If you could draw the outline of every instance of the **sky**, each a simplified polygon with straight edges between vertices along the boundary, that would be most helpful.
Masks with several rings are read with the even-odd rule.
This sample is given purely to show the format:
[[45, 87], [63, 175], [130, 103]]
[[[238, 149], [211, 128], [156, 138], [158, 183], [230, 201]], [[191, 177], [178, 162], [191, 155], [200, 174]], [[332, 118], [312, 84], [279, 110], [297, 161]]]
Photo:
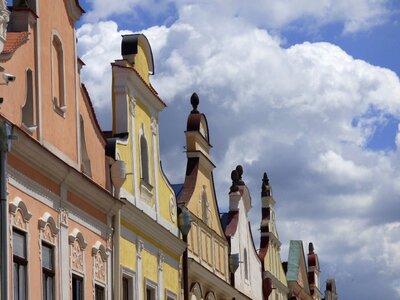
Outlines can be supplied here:
[[282, 247], [282, 260], [287, 260], [288, 247], [290, 239], [303, 240], [305, 251], [309, 241], [313, 242], [321, 264], [322, 282], [329, 277], [335, 277], [340, 300], [367, 299], [400, 299], [400, 126], [400, 0], [301, 0], [241, 1], [205, 0], [119, 0], [80, 0], [86, 12], [77, 25], [78, 53], [86, 65], [82, 71], [82, 80], [87, 86], [103, 131], [111, 128], [111, 62], [120, 58], [121, 33], [140, 32], [148, 36], [155, 60], [155, 74], [150, 80], [168, 106], [160, 115], [160, 145], [163, 168], [172, 183], [183, 183], [186, 165], [184, 132], [192, 93], [197, 92], [200, 98], [199, 110], [207, 115], [213, 160], [216, 166], [214, 177], [220, 211], [227, 211], [231, 171], [239, 163], [245, 168], [243, 178], [251, 191], [253, 208], [250, 213], [253, 233], [258, 242], [261, 209], [260, 198], [262, 173], [268, 173], [276, 202], [276, 220]]

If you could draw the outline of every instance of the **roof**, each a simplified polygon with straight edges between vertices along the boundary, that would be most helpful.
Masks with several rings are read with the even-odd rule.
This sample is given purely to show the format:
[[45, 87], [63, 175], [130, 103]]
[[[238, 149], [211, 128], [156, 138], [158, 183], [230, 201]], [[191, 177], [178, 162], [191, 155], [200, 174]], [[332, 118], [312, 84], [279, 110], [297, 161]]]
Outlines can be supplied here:
[[3, 50], [1, 54], [9, 54], [13, 53], [21, 46], [26, 42], [28, 41], [30, 33], [28, 32], [7, 32], [6, 39]]
[[287, 273], [287, 280], [290, 281], [297, 281], [298, 279], [299, 274], [301, 265], [301, 260], [305, 260], [304, 255], [303, 245], [301, 240], [291, 240], [290, 243], [288, 262]]

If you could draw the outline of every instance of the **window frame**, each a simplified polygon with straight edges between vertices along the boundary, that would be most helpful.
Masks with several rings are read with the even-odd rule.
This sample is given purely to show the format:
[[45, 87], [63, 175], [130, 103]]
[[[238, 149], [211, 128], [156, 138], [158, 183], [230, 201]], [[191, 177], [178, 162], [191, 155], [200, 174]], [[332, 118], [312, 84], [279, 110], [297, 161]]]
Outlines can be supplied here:
[[[55, 299], [56, 288], [55, 287], [55, 280], [56, 276], [55, 267], [56, 269], [55, 260], [55, 249], [54, 245], [51, 244], [43, 240], [41, 245], [42, 247], [42, 299], [45, 300], [51, 300]], [[50, 248], [52, 252], [51, 254], [52, 264], [53, 269], [52, 270], [47, 268], [43, 266], [43, 248], [45, 247]], [[49, 278], [52, 278], [52, 297], [48, 298], [48, 295], [45, 296], [46, 291], [47, 293], [47, 288], [45, 290], [45, 282], [47, 287], [47, 280], [45, 280]]]
[[[15, 300], [28, 299], [28, 261], [29, 263], [28, 256], [28, 249], [27, 244], [28, 237], [26, 232], [17, 227], [13, 226], [12, 231], [13, 244], [12, 242], [13, 249], [12, 254], [13, 258], [12, 262], [13, 262], [12, 272], [13, 286], [13, 299]], [[21, 235], [24, 239], [24, 243], [23, 247], [25, 257], [22, 257], [16, 254], [15, 253], [15, 246], [14, 242], [15, 240], [14, 233]], [[23, 296], [20, 295], [20, 290], [21, 288], [19, 282], [20, 276], [19, 267], [23, 266], [24, 278]], [[18, 295], [15, 295], [15, 277], [17, 273], [18, 279], [18, 285], [17, 283], [18, 289]], [[17, 269], [19, 271], [15, 274], [14, 267], [16, 263], [18, 267]]]
[[[71, 291], [72, 295], [71, 296], [71, 300], [84, 300], [84, 289], [85, 291], [84, 284], [84, 277], [74, 272], [72, 274], [72, 282]], [[80, 291], [80, 295], [79, 298], [74, 298], [75, 295], [74, 290], [74, 279], [76, 283], [76, 281], [79, 281], [81, 283], [80, 287], [81, 287]]]

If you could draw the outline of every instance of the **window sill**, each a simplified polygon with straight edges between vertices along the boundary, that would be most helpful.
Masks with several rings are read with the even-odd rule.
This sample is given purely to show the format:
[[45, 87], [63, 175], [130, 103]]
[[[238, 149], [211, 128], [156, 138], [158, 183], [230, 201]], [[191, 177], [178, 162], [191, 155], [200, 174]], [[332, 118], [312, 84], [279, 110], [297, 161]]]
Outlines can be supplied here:
[[66, 110], [67, 107], [65, 106], [60, 106], [54, 105], [54, 111], [62, 117], [65, 118]]
[[145, 203], [151, 206], [152, 202], [153, 190], [153, 186], [151, 185], [142, 178], [140, 179], [141, 191], [141, 196]]
[[22, 124], [22, 129], [27, 132], [31, 135], [36, 131], [37, 127], [36, 125], [30, 125], [32, 126], [26, 125], [23, 121]]

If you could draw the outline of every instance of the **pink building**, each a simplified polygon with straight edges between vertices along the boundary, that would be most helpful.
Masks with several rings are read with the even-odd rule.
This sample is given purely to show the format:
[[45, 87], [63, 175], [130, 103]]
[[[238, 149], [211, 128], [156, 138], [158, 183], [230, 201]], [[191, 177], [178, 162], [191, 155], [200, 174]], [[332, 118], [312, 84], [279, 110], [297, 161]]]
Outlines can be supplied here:
[[[7, 135], [2, 134], [2, 164], [7, 167], [7, 176], [1, 176], [5, 187], [2, 191], [8, 213], [6, 228], [8, 243], [8, 276], [2, 276], [3, 285], [8, 284], [9, 299], [110, 299], [112, 290], [112, 267], [113, 217], [120, 210], [121, 202], [112, 196], [109, 172], [112, 161], [105, 158], [106, 141], [98, 125], [88, 93], [80, 81], [79, 71], [85, 64], [77, 58], [76, 48], [75, 23], [84, 12], [77, 0], [14, 0], [6, 38], [0, 60], [5, 82], [0, 86], [0, 95], [3, 99], [0, 109], [0, 128], [11, 130]], [[7, 139], [11, 133], [16, 139]], [[3, 148], [8, 143], [11, 149]]]

